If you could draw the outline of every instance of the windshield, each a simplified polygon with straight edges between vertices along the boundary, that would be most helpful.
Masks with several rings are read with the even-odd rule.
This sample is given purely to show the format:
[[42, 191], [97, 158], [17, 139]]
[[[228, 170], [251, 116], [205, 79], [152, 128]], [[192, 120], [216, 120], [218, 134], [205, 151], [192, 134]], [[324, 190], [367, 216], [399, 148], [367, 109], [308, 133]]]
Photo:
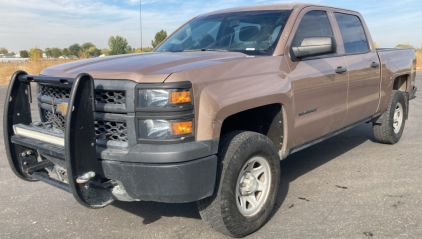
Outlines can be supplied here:
[[272, 55], [290, 14], [291, 10], [272, 10], [270, 11], [254, 11], [217, 14], [197, 18], [188, 23], [182, 28], [174, 34], [159, 47], [155, 52], [173, 52], [196, 51], [229, 51], [242, 52], [249, 55]]

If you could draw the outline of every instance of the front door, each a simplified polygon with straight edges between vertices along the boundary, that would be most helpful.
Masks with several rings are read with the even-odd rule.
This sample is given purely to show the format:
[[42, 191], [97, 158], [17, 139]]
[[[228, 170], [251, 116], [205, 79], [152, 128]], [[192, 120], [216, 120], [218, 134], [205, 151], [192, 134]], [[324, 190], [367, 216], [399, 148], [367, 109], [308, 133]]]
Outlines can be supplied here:
[[[290, 68], [291, 72], [289, 76], [291, 80], [295, 108], [294, 123], [294, 138], [293, 147], [296, 147], [342, 128], [346, 119], [348, 78], [347, 72], [335, 71], [338, 69], [347, 69], [347, 65], [344, 56], [340, 56], [336, 53], [330, 55], [315, 57], [306, 59], [296, 60], [287, 54], [285, 56]], [[309, 37], [329, 36], [333, 37], [332, 25], [326, 11], [322, 10], [312, 9], [298, 15], [301, 20], [293, 27], [294, 37], [288, 41], [287, 47], [285, 52], [292, 47], [299, 46], [304, 38]]]

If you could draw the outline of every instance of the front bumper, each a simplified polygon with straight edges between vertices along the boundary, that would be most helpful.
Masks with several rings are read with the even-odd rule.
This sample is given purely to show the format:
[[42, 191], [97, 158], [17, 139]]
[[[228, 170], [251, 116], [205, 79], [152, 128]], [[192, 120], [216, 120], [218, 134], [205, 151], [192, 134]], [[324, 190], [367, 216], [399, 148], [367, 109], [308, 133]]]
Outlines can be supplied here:
[[[29, 76], [24, 72], [18, 72], [13, 75], [8, 91], [3, 123], [6, 151], [11, 168], [18, 177], [30, 181], [39, 180], [72, 193], [76, 200], [83, 205], [92, 208], [104, 207], [114, 200], [135, 201], [142, 200], [177, 203], [192, 202], [212, 195], [216, 179], [217, 161], [216, 153], [218, 141], [200, 142], [195, 141], [183, 143], [176, 145], [157, 145], [139, 144], [125, 150], [103, 148], [95, 142], [95, 137], [94, 123], [93, 78], [86, 74], [81, 74], [75, 79], [66, 79], [66, 83], [73, 84], [69, 102], [69, 106], [66, 116], [66, 130], [64, 134], [63, 145], [50, 143], [36, 137], [24, 136], [15, 133], [20, 124], [27, 128], [31, 128], [30, 99], [30, 82], [56, 82], [61, 79], [50, 77], [37, 77]], [[60, 169], [63, 177], [58, 176], [59, 180], [50, 177], [47, 169]], [[94, 175], [86, 179], [85, 175]]]
[[213, 192], [216, 178], [217, 156], [213, 155], [207, 157], [186, 162], [181, 163], [161, 164], [149, 164], [109, 161], [105, 160], [101, 162], [104, 170], [104, 175], [108, 178], [115, 179], [121, 183], [130, 197], [136, 200], [151, 201], [174, 203], [182, 203], [196, 201], [211, 196]]

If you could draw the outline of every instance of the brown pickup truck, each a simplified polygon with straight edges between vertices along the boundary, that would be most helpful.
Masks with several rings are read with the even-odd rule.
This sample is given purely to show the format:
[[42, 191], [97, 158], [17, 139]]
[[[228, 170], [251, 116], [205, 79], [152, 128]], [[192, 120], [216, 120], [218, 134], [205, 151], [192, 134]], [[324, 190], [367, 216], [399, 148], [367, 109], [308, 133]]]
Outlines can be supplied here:
[[[20, 70], [12, 76], [6, 99], [4, 121], [5, 144], [10, 165], [17, 176], [28, 181], [42, 181], [72, 193], [80, 204], [93, 208], [103, 207], [116, 200], [179, 203], [198, 201], [198, 206], [202, 219], [219, 232], [239, 238], [255, 231], [264, 224], [272, 210], [278, 189], [280, 174], [279, 161], [289, 155], [360, 124], [372, 122], [375, 137], [380, 143], [395, 144], [400, 140], [409, 112], [409, 100], [415, 97], [415, 55], [412, 49], [375, 49], [368, 28], [359, 12], [331, 7], [305, 4], [275, 4], [229, 9], [202, 15], [194, 18], [178, 29], [151, 53], [122, 55], [78, 61], [47, 68], [38, 76], [31, 76]], [[33, 121], [30, 113], [31, 83], [36, 83], [40, 121]]]

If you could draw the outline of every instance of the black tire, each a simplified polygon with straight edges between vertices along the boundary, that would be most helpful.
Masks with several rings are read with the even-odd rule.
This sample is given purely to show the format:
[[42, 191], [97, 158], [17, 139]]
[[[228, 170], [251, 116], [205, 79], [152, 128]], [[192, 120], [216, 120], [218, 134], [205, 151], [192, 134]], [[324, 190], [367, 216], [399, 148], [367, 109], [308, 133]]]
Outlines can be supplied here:
[[[383, 116], [382, 122], [381, 124], [373, 123], [373, 128], [374, 136], [376, 140], [382, 143], [389, 144], [394, 144], [398, 142], [402, 136], [405, 124], [405, 117], [407, 114], [407, 110], [408, 105], [406, 102], [405, 96], [403, 92], [394, 90], [388, 107]], [[400, 103], [402, 108], [401, 126], [397, 133], [394, 130], [394, 115], [396, 108]]]
[[[277, 194], [280, 178], [280, 159], [276, 149], [272, 142], [265, 136], [254, 132], [242, 131], [234, 131], [223, 136], [220, 141], [218, 157], [219, 159], [216, 184], [214, 193], [211, 197], [201, 200], [197, 203], [200, 215], [204, 221], [217, 231], [232, 237], [243, 237], [252, 233], [260, 228], [265, 223], [273, 208]], [[246, 217], [241, 214], [237, 206], [235, 193], [238, 177], [244, 165], [250, 158], [256, 156], [261, 156], [266, 160], [270, 168], [271, 181], [268, 195], [259, 211], [254, 216]]]

